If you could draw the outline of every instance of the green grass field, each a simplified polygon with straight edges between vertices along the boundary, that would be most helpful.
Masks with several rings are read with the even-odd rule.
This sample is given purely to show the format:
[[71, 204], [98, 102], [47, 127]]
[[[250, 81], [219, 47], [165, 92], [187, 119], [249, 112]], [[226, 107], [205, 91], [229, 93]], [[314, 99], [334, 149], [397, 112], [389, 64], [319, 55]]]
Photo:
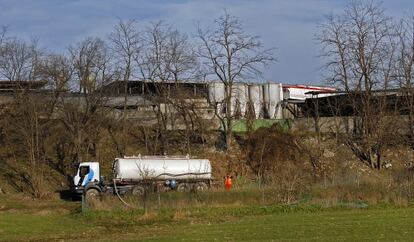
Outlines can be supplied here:
[[83, 214], [74, 211], [64, 212], [55, 211], [39, 213], [17, 211], [13, 210], [0, 210], [0, 241], [25, 241], [29, 240], [40, 241], [134, 241], [414, 241], [414, 207], [400, 208], [382, 207], [363, 209], [337, 208], [323, 208], [307, 205], [302, 206], [275, 206], [261, 207], [257, 206], [239, 207], [194, 208], [183, 210], [164, 210], [142, 215], [142, 211], [109, 211], [90, 212]]

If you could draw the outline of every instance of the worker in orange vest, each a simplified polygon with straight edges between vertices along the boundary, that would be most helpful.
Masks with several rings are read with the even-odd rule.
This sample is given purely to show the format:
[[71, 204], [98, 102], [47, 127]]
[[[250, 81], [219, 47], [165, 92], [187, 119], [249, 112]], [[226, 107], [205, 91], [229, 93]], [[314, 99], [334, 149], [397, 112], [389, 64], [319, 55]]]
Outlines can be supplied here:
[[231, 188], [232, 186], [232, 178], [231, 176], [227, 174], [224, 178], [225, 178], [225, 184], [224, 182], [225, 188], [228, 192]]

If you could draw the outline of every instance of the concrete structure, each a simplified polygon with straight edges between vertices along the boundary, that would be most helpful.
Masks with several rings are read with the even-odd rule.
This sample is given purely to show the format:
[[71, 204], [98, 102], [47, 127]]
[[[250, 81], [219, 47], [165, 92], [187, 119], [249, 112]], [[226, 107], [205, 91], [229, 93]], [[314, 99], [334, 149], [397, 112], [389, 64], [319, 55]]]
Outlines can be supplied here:
[[[157, 124], [156, 108], [160, 107], [162, 112], [168, 111], [171, 122], [167, 127], [174, 129], [186, 127], [180, 117], [180, 110], [175, 104], [179, 103], [186, 104], [197, 117], [206, 120], [218, 127], [217, 113], [224, 117], [226, 113], [226, 107], [225, 103], [226, 97], [225, 85], [221, 82], [212, 82], [208, 83], [196, 82], [177, 83], [173, 82], [153, 82], [138, 80], [133, 80], [126, 83], [122, 81], [114, 81], [102, 87], [96, 91], [100, 99], [99, 103], [115, 118], [121, 118], [126, 111], [128, 119], [148, 125]], [[232, 116], [236, 119], [245, 119], [247, 113], [251, 112], [256, 119], [284, 119], [311, 118], [316, 116], [327, 117], [334, 115], [328, 113], [327, 104], [328, 100], [335, 100], [339, 102], [346, 100], [345, 94], [337, 92], [335, 88], [298, 85], [288, 85], [272, 82], [265, 83], [234, 83], [231, 92]], [[42, 98], [52, 97], [53, 91], [47, 88], [45, 81], [28, 82], [22, 81], [16, 82], [0, 81], [0, 104], [7, 104], [14, 100], [16, 93], [26, 91], [34, 95], [38, 95]], [[64, 92], [59, 94], [63, 102], [81, 105], [84, 101], [84, 95], [80, 93]], [[349, 107], [341, 104], [341, 115], [349, 115]]]

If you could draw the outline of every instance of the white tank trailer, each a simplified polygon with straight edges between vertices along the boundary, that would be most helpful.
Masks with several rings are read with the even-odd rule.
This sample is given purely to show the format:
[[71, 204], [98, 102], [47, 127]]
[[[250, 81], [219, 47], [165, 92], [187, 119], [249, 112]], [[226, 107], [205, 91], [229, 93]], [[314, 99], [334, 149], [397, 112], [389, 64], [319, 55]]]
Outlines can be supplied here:
[[115, 179], [120, 181], [153, 179], [164, 180], [174, 179], [178, 180], [205, 179], [211, 179], [211, 166], [209, 160], [205, 159], [168, 158], [158, 157], [137, 158], [131, 157], [133, 158], [117, 158], [115, 161], [113, 170]]
[[278, 83], [273, 83], [267, 82], [269, 83], [264, 84], [263, 88], [264, 94], [263, 92], [264, 102], [264, 108], [266, 111], [268, 118], [273, 119], [282, 119], [283, 117], [281, 104], [283, 100], [283, 91], [282, 84]]
[[117, 158], [113, 163], [113, 169], [112, 180], [108, 183], [99, 173], [99, 162], [86, 162], [80, 163], [78, 170], [73, 179], [72, 193], [76, 195], [97, 196], [101, 194], [128, 194], [137, 195], [144, 194], [145, 191], [154, 191], [159, 190], [164, 191], [168, 190], [189, 191], [193, 190], [200, 191], [208, 189], [211, 185], [213, 180], [210, 161], [206, 159], [191, 159], [188, 157], [175, 157], [153, 156], [144, 157], [138, 156], [131, 157]]

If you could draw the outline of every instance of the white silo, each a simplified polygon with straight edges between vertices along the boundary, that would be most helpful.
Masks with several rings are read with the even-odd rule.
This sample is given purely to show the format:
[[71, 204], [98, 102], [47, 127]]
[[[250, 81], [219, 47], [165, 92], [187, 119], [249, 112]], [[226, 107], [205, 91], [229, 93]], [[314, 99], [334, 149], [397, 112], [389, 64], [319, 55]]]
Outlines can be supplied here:
[[258, 84], [253, 84], [249, 85], [249, 94], [250, 102], [253, 108], [253, 113], [254, 111], [255, 118], [259, 118], [262, 108], [263, 96], [263, 92], [262, 85]]
[[223, 113], [224, 109], [225, 92], [225, 88], [224, 83], [220, 82], [213, 82], [209, 84], [208, 89], [208, 95], [210, 104], [214, 106], [217, 110], [218, 113]]
[[224, 84], [221, 82], [213, 82], [209, 84], [208, 89], [208, 93], [209, 101], [211, 104], [222, 103], [224, 99], [225, 95], [225, 91]]
[[282, 113], [282, 106], [281, 106], [283, 99], [283, 91], [282, 84], [278, 83], [269, 83], [271, 82], [264, 84], [264, 105], [269, 118], [274, 119], [279, 119], [283, 118]]
[[239, 114], [243, 117], [245, 116], [247, 106], [248, 98], [248, 89], [246, 84], [242, 83], [233, 83], [232, 88], [231, 96], [232, 94], [231, 100], [232, 110], [232, 115]]

